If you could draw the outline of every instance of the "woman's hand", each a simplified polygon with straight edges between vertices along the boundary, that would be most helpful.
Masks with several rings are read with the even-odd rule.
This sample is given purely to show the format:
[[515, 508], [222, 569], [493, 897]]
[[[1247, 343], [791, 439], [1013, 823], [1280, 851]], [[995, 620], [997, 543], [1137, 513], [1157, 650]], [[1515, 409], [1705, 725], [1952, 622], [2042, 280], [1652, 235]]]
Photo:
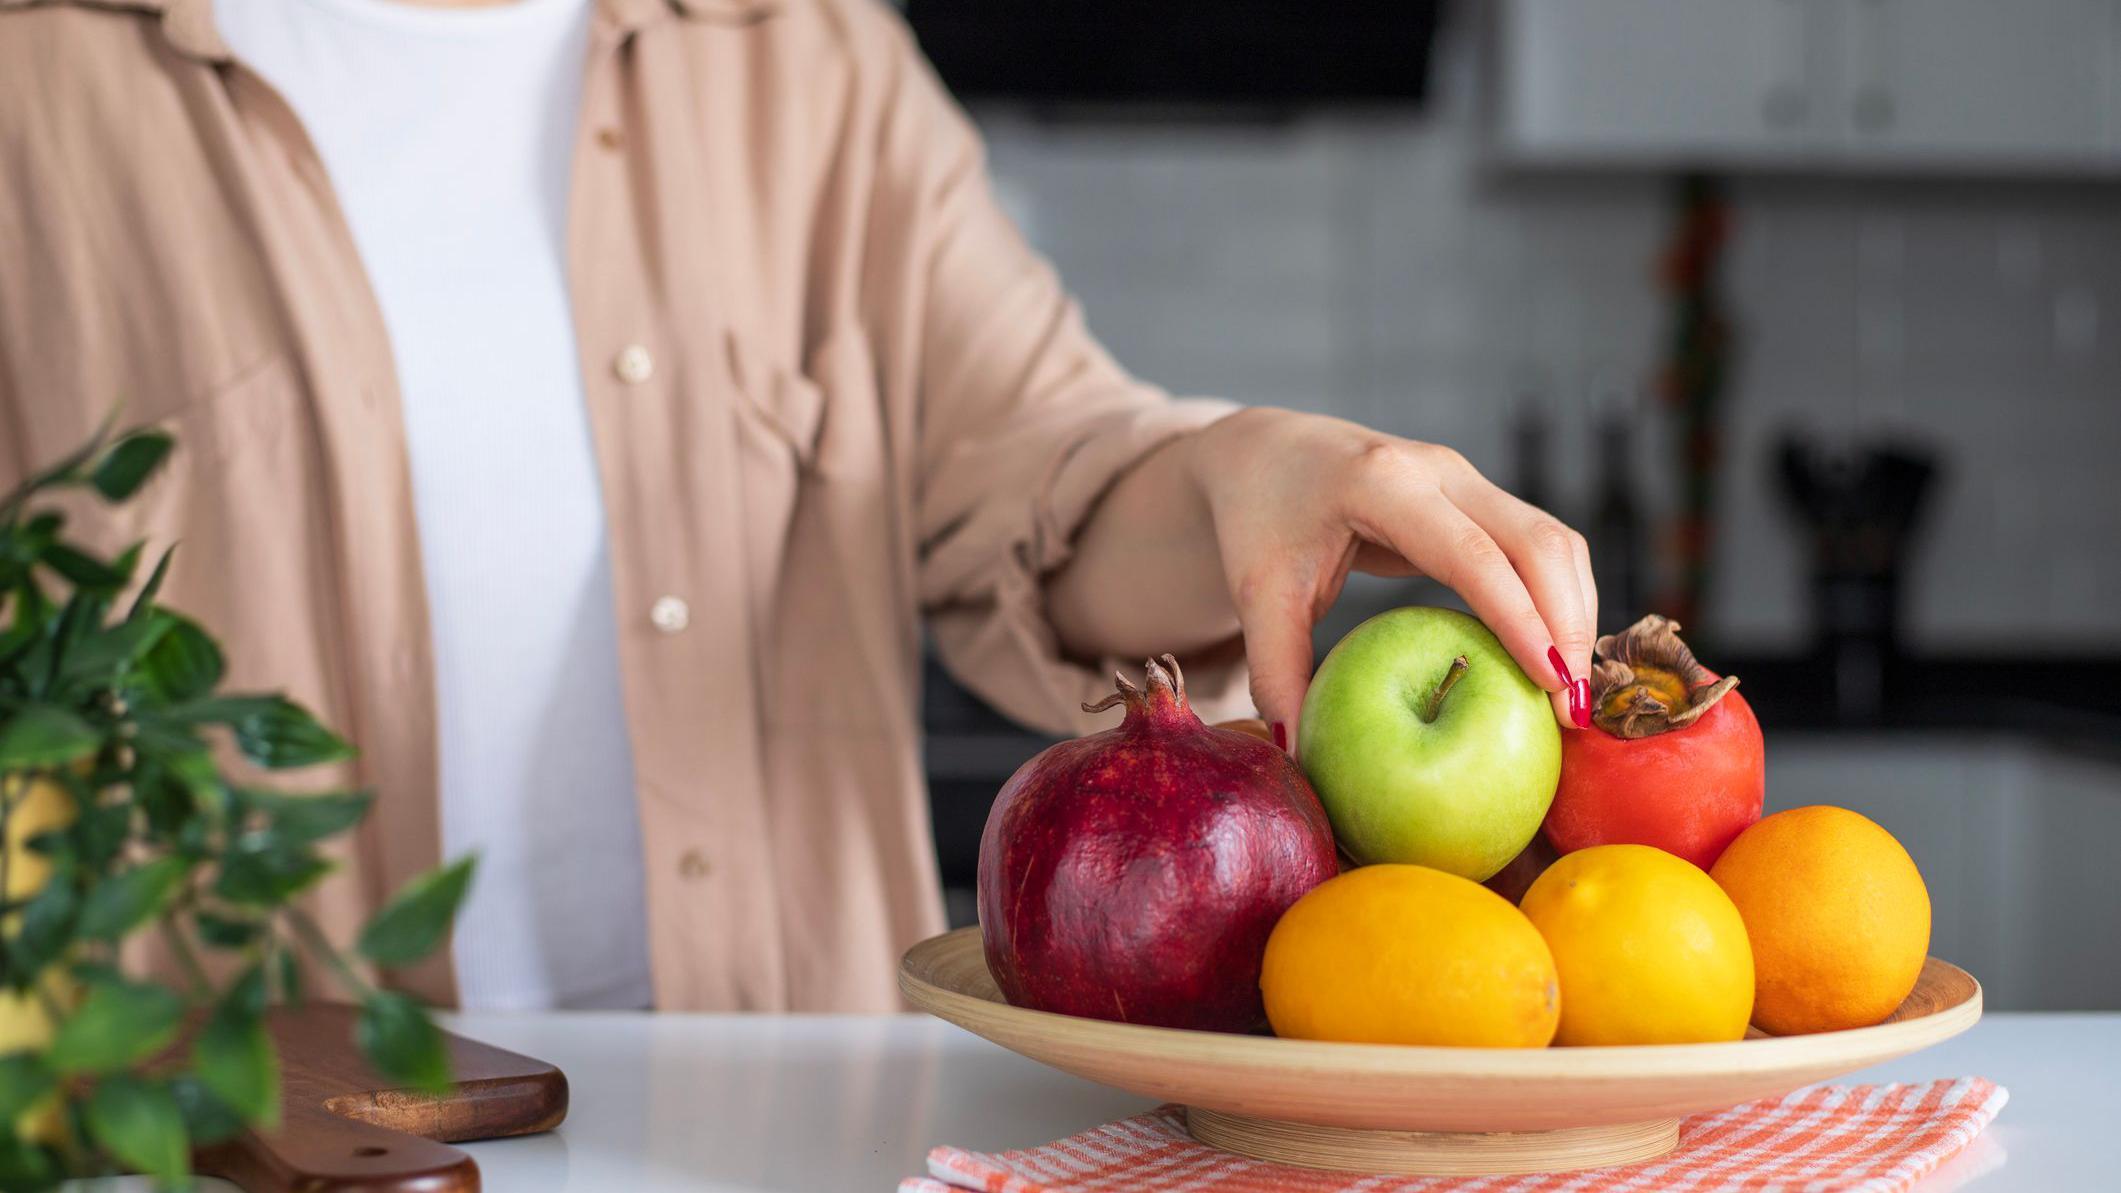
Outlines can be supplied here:
[[[1233, 618], [1243, 635], [1255, 705], [1290, 741], [1313, 666], [1312, 628], [1337, 597], [1351, 569], [1385, 576], [1428, 575], [1456, 591], [1553, 702], [1562, 724], [1588, 724], [1588, 674], [1598, 604], [1585, 539], [1559, 521], [1493, 485], [1452, 449], [1384, 435], [1339, 419], [1257, 407], [1234, 414], [1151, 454], [1106, 495], [1082, 533], [1075, 558], [1047, 584], [1054, 621], [1068, 646], [1105, 653], [1143, 654], [1203, 647], [1227, 635]], [[1577, 714], [1553, 651], [1578, 683]]]

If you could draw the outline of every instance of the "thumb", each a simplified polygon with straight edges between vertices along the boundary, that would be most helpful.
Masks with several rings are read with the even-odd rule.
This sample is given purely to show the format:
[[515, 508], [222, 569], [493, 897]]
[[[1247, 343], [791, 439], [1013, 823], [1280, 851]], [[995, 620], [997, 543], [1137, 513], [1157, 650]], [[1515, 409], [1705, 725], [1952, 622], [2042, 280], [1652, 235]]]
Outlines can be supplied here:
[[1313, 654], [1309, 600], [1291, 589], [1264, 594], [1239, 610], [1253, 700], [1260, 715], [1277, 733], [1277, 743], [1293, 753], [1301, 708], [1312, 672]]

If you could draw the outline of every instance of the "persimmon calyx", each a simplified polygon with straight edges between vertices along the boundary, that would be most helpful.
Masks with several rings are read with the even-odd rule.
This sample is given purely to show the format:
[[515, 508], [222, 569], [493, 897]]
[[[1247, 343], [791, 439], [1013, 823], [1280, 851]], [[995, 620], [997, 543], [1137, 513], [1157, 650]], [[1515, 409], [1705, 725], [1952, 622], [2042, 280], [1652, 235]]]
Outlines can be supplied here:
[[1617, 737], [1635, 739], [1683, 728], [1694, 723], [1739, 683], [1736, 676], [1713, 677], [1678, 636], [1679, 623], [1652, 613], [1619, 634], [1602, 636], [1597, 642], [1591, 684], [1594, 723]]

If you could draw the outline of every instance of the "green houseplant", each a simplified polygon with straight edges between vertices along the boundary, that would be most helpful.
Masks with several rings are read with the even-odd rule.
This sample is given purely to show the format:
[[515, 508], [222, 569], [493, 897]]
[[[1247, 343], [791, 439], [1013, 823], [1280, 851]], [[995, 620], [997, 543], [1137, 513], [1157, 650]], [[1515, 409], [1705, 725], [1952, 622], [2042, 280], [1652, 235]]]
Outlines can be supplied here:
[[[449, 1083], [446, 1050], [425, 1009], [407, 995], [373, 986], [293, 901], [332, 868], [319, 845], [355, 827], [370, 806], [366, 792], [292, 795], [230, 779], [214, 759], [217, 742], [270, 771], [344, 760], [353, 748], [283, 695], [222, 693], [223, 651], [205, 628], [156, 602], [172, 554], [165, 549], [141, 581], [144, 543], [107, 560], [69, 542], [52, 498], [67, 490], [116, 504], [134, 495], [173, 449], [167, 434], [139, 431], [96, 439], [0, 499], [0, 953], [0, 1189], [43, 1189], [69, 1177], [138, 1170], [171, 1188], [189, 1183], [191, 1149], [278, 1119], [279, 1064], [263, 1019], [268, 1003], [301, 999], [302, 955], [361, 1006], [356, 1040], [377, 1070], [412, 1087], [435, 1092]], [[414, 879], [366, 925], [352, 951], [376, 967], [407, 966], [439, 948], [472, 877], [469, 857]], [[157, 933], [183, 979], [165, 984], [123, 971], [120, 947], [137, 933]]]

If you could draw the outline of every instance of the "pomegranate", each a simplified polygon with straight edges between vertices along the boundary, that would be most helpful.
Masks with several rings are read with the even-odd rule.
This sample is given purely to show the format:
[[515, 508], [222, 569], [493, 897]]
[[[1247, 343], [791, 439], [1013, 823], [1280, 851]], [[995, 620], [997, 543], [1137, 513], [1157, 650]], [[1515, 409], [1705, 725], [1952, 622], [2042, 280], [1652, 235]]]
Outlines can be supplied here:
[[979, 857], [978, 901], [988, 967], [1012, 1005], [1129, 1023], [1236, 1032], [1252, 1031], [1266, 1022], [1259, 981], [1266, 940], [1284, 909], [1338, 870], [1334, 845], [1325, 811], [1296, 765], [1283, 751], [1252, 735], [1204, 725], [1188, 706], [1177, 661], [1169, 654], [1148, 663], [1146, 691], [1119, 675], [1116, 694], [1084, 708], [1094, 713], [1124, 703], [1125, 717], [1119, 727], [1052, 746], [1023, 765], [1000, 791], [985, 826]]

